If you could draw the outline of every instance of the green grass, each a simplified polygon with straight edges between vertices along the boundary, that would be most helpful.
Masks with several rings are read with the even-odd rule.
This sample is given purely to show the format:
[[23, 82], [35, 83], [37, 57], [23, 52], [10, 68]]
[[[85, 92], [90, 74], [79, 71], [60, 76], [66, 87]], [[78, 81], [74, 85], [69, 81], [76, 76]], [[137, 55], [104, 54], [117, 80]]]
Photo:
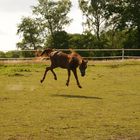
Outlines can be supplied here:
[[43, 84], [39, 82], [44, 72], [45, 68], [45, 64], [34, 64], [26, 65], [27, 64], [6, 65], [0, 64], [0, 140], [139, 140], [140, 138], [140, 61], [127, 61], [121, 62], [114, 61], [116, 62], [94, 62], [92, 66], [88, 66], [86, 77], [80, 77], [79, 72], [79, 79], [83, 88], [79, 89], [77, 86], [73, 75], [72, 75], [69, 87], [65, 86], [67, 75], [67, 71], [62, 69], [56, 69], [58, 80], [55, 81], [51, 72], [49, 72]]

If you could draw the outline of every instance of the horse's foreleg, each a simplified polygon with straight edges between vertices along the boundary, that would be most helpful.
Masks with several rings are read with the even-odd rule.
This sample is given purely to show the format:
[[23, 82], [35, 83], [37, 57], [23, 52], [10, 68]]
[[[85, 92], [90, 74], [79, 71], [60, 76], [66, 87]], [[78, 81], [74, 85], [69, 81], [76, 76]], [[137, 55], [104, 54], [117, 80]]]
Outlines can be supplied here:
[[68, 87], [69, 85], [70, 77], [71, 73], [69, 69], [68, 70], [68, 78], [66, 84]]
[[76, 80], [77, 84], [79, 88], [83, 88], [82, 87], [79, 82], [77, 74], [77, 70], [75, 69], [72, 70]]
[[41, 84], [44, 80], [48, 71], [51, 70], [51, 67], [47, 67], [44, 73], [44, 75], [42, 79], [40, 80]]
[[55, 81], [56, 79], [57, 81], [57, 77], [54, 71], [53, 70], [52, 68], [51, 71], [53, 73]]

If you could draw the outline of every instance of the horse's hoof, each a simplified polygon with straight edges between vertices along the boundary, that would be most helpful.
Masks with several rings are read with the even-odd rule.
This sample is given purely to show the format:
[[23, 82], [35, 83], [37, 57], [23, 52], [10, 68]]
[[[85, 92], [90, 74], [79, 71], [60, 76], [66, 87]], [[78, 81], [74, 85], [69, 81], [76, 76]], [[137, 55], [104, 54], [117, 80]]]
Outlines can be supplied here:
[[43, 81], [44, 80], [40, 80], [41, 84]]
[[54, 79], [55, 80], [57, 80], [56, 76]]
[[78, 85], [79, 88], [82, 88], [82, 86]]
[[69, 86], [68, 82], [67, 84], [66, 82], [66, 86]]

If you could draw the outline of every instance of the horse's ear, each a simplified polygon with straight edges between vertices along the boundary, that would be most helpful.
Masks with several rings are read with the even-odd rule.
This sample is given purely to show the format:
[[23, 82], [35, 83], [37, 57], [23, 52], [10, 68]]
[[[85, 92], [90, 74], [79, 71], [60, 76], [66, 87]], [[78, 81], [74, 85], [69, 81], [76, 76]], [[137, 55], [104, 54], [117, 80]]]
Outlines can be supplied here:
[[88, 62], [88, 60], [82, 60], [82, 62], [87, 64]]

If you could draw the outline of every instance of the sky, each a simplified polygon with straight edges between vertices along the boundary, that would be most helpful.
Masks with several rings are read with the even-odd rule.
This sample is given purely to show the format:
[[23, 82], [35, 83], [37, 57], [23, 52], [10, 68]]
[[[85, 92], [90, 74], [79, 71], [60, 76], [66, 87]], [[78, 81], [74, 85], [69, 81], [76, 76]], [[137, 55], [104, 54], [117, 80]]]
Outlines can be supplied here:
[[[16, 50], [16, 44], [20, 39], [18, 35], [16, 35], [17, 29], [17, 25], [21, 22], [21, 18], [24, 16], [31, 16], [32, 12], [32, 10], [31, 6], [35, 6], [37, 4], [37, 0], [0, 0], [0, 51]], [[70, 33], [81, 33], [82, 31], [82, 24], [81, 26], [82, 20], [81, 12], [78, 7], [78, 0], [71, 0], [73, 7], [72, 6], [71, 11], [69, 14], [70, 18], [74, 19], [73, 20], [69, 27], [66, 28], [66, 31]]]

